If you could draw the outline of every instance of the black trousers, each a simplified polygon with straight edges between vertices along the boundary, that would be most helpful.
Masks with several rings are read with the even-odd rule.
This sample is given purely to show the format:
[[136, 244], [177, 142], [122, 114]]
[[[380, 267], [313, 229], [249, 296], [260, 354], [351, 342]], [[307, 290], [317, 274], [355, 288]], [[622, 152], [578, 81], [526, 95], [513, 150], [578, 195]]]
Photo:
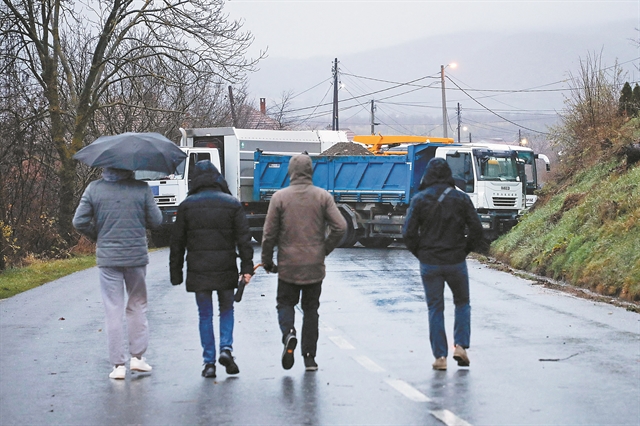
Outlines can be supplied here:
[[277, 297], [277, 306], [279, 326], [283, 335], [283, 343], [287, 335], [292, 331], [295, 333], [295, 306], [301, 298], [301, 306], [303, 313], [303, 318], [301, 340], [301, 351], [304, 356], [316, 356], [318, 336], [318, 309], [320, 304], [319, 300], [321, 292], [321, 286], [322, 282], [311, 284], [300, 285], [278, 280]]

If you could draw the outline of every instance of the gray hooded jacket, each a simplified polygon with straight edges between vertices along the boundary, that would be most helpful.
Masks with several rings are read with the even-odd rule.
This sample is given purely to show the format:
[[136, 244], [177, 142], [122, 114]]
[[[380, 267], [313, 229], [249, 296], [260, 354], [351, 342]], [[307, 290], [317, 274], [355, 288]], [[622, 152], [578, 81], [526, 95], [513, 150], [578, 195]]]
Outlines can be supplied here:
[[162, 224], [162, 214], [155, 202], [151, 188], [144, 182], [133, 179], [132, 172], [110, 169], [105, 169], [102, 179], [90, 183], [83, 194], [73, 220], [73, 225], [78, 231], [97, 244], [96, 256], [98, 267], [134, 267], [148, 265], [148, 250], [146, 234], [146, 228], [154, 228]]
[[[268, 264], [273, 262], [274, 246], [278, 247], [277, 260], [279, 279], [292, 284], [311, 284], [321, 282], [325, 276], [324, 258], [337, 246], [346, 230], [346, 222], [336, 205], [332, 195], [324, 189], [314, 186], [312, 180], [312, 161], [308, 155], [302, 154], [291, 158], [289, 165], [290, 186], [276, 192], [271, 199], [264, 225], [262, 245], [262, 264]], [[325, 235], [328, 226], [329, 234]]]

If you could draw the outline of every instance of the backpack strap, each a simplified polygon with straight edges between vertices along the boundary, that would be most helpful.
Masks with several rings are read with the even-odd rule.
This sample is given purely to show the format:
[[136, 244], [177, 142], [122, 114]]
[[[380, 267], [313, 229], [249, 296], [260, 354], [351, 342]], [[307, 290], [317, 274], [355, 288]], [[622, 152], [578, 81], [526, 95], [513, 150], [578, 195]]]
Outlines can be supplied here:
[[452, 187], [447, 187], [440, 196], [437, 201], [439, 203], [441, 203], [447, 195], [452, 189]]

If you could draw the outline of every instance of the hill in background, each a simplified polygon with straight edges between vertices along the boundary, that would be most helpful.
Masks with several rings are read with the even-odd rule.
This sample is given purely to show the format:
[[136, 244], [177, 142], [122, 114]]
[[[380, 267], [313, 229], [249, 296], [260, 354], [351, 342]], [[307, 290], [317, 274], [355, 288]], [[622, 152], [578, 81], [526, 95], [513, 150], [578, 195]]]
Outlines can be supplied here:
[[[446, 81], [450, 137], [457, 124], [456, 107], [459, 102], [462, 108], [462, 125], [469, 129], [461, 138], [466, 140], [470, 131], [474, 138], [502, 138], [515, 141], [519, 129], [532, 135], [546, 131], [547, 126], [557, 122], [556, 112], [563, 108], [563, 95], [568, 87], [563, 81], [579, 71], [580, 59], [591, 53], [601, 54], [603, 65], [612, 66], [617, 59], [628, 72], [628, 81], [637, 81], [639, 48], [630, 41], [638, 38], [637, 20], [631, 20], [605, 25], [539, 32], [534, 28], [524, 28], [520, 33], [506, 33], [497, 28], [488, 28], [483, 32], [465, 32], [420, 40], [392, 47], [338, 57], [343, 87], [339, 93], [341, 108], [352, 107], [340, 112], [340, 125], [362, 134], [370, 133], [370, 100], [376, 99], [376, 121], [381, 123], [375, 131], [385, 134], [432, 134], [438, 137], [442, 132], [440, 66], [452, 62], [459, 64], [456, 69], [447, 68], [446, 73], [454, 82]], [[274, 58], [261, 62], [259, 71], [250, 77], [250, 93], [257, 98], [266, 97], [268, 105], [279, 101], [283, 92], [291, 91], [297, 95], [289, 105], [290, 115], [312, 128], [324, 128], [331, 125], [331, 71], [334, 57], [314, 57], [307, 59]], [[417, 86], [405, 86], [394, 91], [374, 92], [392, 86], [391, 82], [408, 82], [424, 76], [431, 76], [415, 84], [431, 87], [396, 96]], [[536, 92], [514, 92], [533, 88]], [[467, 94], [456, 88], [458, 84]]]

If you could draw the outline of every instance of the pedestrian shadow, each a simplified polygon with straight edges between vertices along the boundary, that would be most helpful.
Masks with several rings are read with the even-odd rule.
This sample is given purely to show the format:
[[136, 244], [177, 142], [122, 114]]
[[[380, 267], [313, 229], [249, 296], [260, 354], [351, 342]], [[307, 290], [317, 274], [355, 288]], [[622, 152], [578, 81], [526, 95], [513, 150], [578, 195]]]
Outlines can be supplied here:
[[136, 372], [131, 374], [130, 379], [132, 382], [135, 381], [141, 380], [145, 378], [150, 377], [152, 376], [152, 372]]

